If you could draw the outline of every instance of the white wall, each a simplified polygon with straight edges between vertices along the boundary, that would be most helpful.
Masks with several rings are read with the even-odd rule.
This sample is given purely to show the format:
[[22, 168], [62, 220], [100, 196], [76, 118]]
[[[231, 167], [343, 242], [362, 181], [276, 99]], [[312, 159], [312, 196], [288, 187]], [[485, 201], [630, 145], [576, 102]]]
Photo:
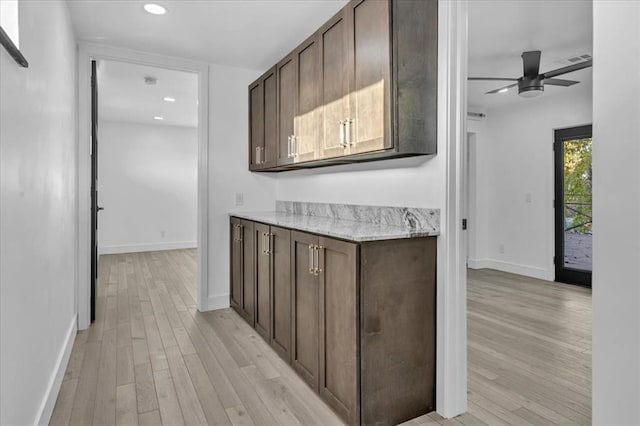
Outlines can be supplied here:
[[[553, 151], [554, 129], [588, 124], [592, 123], [592, 93], [590, 81], [583, 81], [580, 87], [569, 88], [566, 95], [543, 96], [533, 99], [524, 99], [517, 104], [486, 110], [486, 119], [476, 128], [475, 155], [475, 217], [471, 217], [471, 231], [474, 235], [475, 245], [470, 251], [470, 266], [476, 268], [492, 268], [549, 280], [554, 280], [554, 223], [553, 210], [554, 188], [554, 164]], [[525, 201], [528, 193], [532, 202]], [[499, 252], [501, 244], [504, 248], [504, 253]]]
[[106, 209], [100, 212], [98, 236], [99, 249], [101, 254], [196, 247], [197, 225], [197, 173], [198, 151], [197, 128], [101, 121], [99, 125], [99, 155], [98, 178], [99, 204]]
[[[273, 210], [275, 206], [276, 184], [276, 175], [248, 172], [248, 127], [247, 86], [262, 73], [256, 71], [215, 65], [210, 66], [209, 171], [209, 299], [208, 306], [210, 310], [229, 306], [229, 213], [235, 211], [258, 211]], [[244, 206], [235, 206], [235, 193], [244, 193]]]
[[593, 165], [594, 177], [593, 200], [594, 225], [593, 306], [593, 424], [598, 425], [640, 425], [640, 229], [638, 222], [640, 213], [640, 85], [637, 77], [640, 73], [640, 1], [595, 1], [594, 6], [594, 88]]
[[39, 421], [48, 422], [62, 377], [55, 373], [64, 373], [76, 326], [75, 283], [76, 232], [77, 228], [76, 149], [76, 54], [75, 39], [66, 3], [61, 1], [32, 2], [20, 1], [20, 48], [29, 63], [29, 68], [19, 68], [4, 49], [0, 49], [0, 312], [0, 425], [27, 425]]
[[[467, 142], [468, 158], [467, 198], [468, 236], [468, 247], [467, 258], [471, 266], [474, 267], [474, 260], [479, 258], [483, 249], [483, 245], [487, 238], [486, 213], [488, 211], [486, 198], [478, 197], [478, 172], [477, 153], [479, 145], [482, 143], [482, 138], [485, 132], [485, 119], [479, 118], [467, 119], [467, 131], [468, 138]], [[477, 108], [473, 111], [478, 112], [486, 113], [484, 110], [480, 111]]]

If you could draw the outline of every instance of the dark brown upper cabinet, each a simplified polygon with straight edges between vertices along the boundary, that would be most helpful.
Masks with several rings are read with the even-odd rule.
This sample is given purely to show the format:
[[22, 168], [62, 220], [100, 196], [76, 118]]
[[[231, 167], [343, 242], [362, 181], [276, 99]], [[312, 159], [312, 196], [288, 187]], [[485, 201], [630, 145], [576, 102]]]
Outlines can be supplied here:
[[296, 81], [296, 55], [295, 51], [279, 62], [276, 66], [277, 92], [277, 121], [278, 147], [277, 166], [285, 166], [293, 163], [293, 146], [292, 139], [294, 135], [294, 126], [296, 103], [296, 94], [297, 90]]
[[278, 147], [278, 139], [277, 130], [278, 126], [277, 115], [277, 82], [276, 67], [274, 66], [249, 86], [249, 112], [250, 170], [259, 170], [272, 168], [277, 165]]
[[349, 29], [347, 13], [349, 9], [343, 9], [323, 26], [319, 32], [319, 37], [321, 57], [321, 80], [319, 84], [321, 88], [321, 112], [322, 136], [319, 151], [320, 158], [326, 159], [348, 155], [350, 151], [346, 138], [345, 120], [349, 115], [349, 77], [350, 73], [349, 48]]
[[390, 102], [391, 70], [390, 3], [386, 1], [361, 0], [352, 2], [348, 6], [349, 32], [349, 115], [345, 120], [345, 129], [346, 141], [351, 154], [374, 152], [393, 148], [393, 140], [391, 134], [391, 113]]
[[[309, 38], [273, 68], [276, 98], [275, 121], [266, 113], [266, 93], [271, 93], [263, 78], [249, 86], [251, 158], [257, 156], [259, 164], [250, 163], [250, 170], [275, 171], [411, 156], [435, 154], [437, 145], [437, 0], [352, 0]], [[274, 122], [276, 130], [276, 157], [260, 157], [261, 145], [268, 152], [269, 135], [273, 134], [266, 124]]]
[[320, 86], [318, 82], [320, 76], [319, 69], [319, 50], [317, 35], [313, 35], [297, 48], [295, 53], [296, 59], [296, 90], [294, 131], [293, 140], [293, 156], [294, 164], [311, 161], [318, 158], [318, 147], [320, 140]]

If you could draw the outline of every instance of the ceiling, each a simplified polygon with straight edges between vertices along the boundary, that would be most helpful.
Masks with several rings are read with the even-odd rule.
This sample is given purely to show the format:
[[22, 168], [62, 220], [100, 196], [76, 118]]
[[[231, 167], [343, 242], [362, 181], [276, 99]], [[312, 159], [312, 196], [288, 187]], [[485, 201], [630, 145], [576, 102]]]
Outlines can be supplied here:
[[[98, 96], [99, 120], [103, 120], [160, 125], [168, 125], [192, 127], [197, 127], [198, 121], [198, 79], [197, 74], [121, 62], [103, 60], [98, 63]], [[144, 80], [145, 76], [151, 76], [157, 78], [157, 83], [153, 85], [146, 85]], [[164, 96], [174, 98], [176, 102], [167, 102], [163, 100]], [[161, 116], [164, 120], [155, 120], [153, 116]]]
[[[264, 71], [294, 48], [343, 6], [347, 0], [211, 0], [207, 1], [181, 0], [118, 1], [114, 0], [68, 0], [68, 4], [78, 39], [137, 50], [256, 70]], [[160, 4], [167, 9], [166, 15], [152, 15], [144, 11], [143, 5], [150, 2]]]
[[[142, 7], [147, 1], [86, 0], [68, 2], [78, 37], [84, 40], [132, 49], [263, 71], [280, 59], [342, 7], [347, 0], [158, 0], [154, 2], [166, 6], [167, 14], [159, 16], [146, 13]], [[528, 50], [542, 50], [541, 72], [563, 67], [561, 60], [577, 55], [592, 54], [592, 2], [588, 0], [474, 0], [469, 2], [469, 75], [476, 77], [503, 77], [516, 78], [522, 75], [521, 52]], [[502, 82], [469, 82], [468, 87], [468, 104], [476, 109], [487, 109], [535, 100], [520, 98], [514, 89], [502, 94], [485, 95], [484, 92], [503, 86]], [[560, 77], [582, 82], [569, 88], [545, 86], [544, 97], [591, 90], [591, 68]]]
[[[469, 60], [468, 64], [469, 76], [478, 77], [499, 77], [518, 78], [523, 74], [521, 54], [524, 50], [542, 50], [540, 71], [544, 72], [568, 65], [557, 61], [584, 54], [592, 54], [592, 2], [587, 0], [524, 0], [474, 0], [469, 2]], [[506, 86], [510, 82], [480, 82], [474, 81], [468, 83], [468, 106], [486, 109], [532, 101], [518, 96], [516, 89], [501, 94], [485, 95], [487, 91]], [[558, 77], [580, 81], [582, 83], [569, 87], [545, 86], [544, 97], [555, 96], [578, 91], [590, 91], [592, 69], [588, 68]]]

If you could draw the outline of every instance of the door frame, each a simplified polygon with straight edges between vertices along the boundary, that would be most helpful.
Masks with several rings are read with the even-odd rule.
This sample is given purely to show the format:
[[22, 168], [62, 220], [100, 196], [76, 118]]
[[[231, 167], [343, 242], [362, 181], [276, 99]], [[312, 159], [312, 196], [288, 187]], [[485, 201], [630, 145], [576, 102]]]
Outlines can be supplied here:
[[587, 287], [591, 287], [592, 277], [592, 272], [569, 268], [564, 267], [564, 202], [564, 141], [568, 140], [591, 137], [592, 139], [592, 124], [574, 126], [566, 128], [554, 129], [554, 231], [554, 263], [555, 281], [583, 286]]
[[209, 243], [208, 239], [209, 217], [209, 150], [208, 146], [209, 128], [209, 65], [201, 62], [85, 42], [80, 42], [78, 54], [78, 126], [77, 137], [78, 173], [77, 177], [78, 199], [78, 224], [76, 294], [76, 306], [78, 314], [78, 330], [88, 329], [90, 322], [91, 231], [91, 122], [91, 60], [108, 60], [196, 73], [198, 77], [198, 175], [197, 240], [198, 263], [197, 280], [197, 308], [201, 311], [208, 310], [208, 253]]
[[438, 12], [438, 155], [445, 164], [445, 185], [442, 202], [441, 231], [438, 240], [437, 295], [436, 407], [436, 411], [445, 418], [452, 418], [467, 411], [467, 231], [462, 229], [462, 220], [465, 216], [464, 146], [467, 135], [467, 122], [468, 0], [453, 1], [438, 1]]

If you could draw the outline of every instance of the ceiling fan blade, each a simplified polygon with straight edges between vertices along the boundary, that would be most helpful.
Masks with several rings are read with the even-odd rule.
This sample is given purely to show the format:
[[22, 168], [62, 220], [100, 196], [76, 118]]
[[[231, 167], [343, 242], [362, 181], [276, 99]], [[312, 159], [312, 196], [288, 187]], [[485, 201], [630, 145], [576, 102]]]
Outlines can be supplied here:
[[546, 79], [550, 78], [575, 71], [590, 67], [593, 65], [593, 60], [583, 62], [554, 70], [546, 72], [541, 76]]
[[481, 77], [468, 77], [469, 82], [470, 81], [518, 81], [518, 79], [516, 78], [501, 78]]
[[551, 85], [568, 87], [579, 83], [578, 81], [561, 79], [549, 78], [551, 79], [545, 79], [544, 82], [545, 85]]
[[522, 53], [523, 64], [524, 76], [534, 78], [538, 76], [539, 72], [540, 61], [541, 55], [541, 51], [528, 51]]
[[515, 84], [513, 84], [503, 87], [484, 93], [487, 94], [493, 94], [498, 93], [507, 89], [507, 90], [518, 85], [516, 82]]

